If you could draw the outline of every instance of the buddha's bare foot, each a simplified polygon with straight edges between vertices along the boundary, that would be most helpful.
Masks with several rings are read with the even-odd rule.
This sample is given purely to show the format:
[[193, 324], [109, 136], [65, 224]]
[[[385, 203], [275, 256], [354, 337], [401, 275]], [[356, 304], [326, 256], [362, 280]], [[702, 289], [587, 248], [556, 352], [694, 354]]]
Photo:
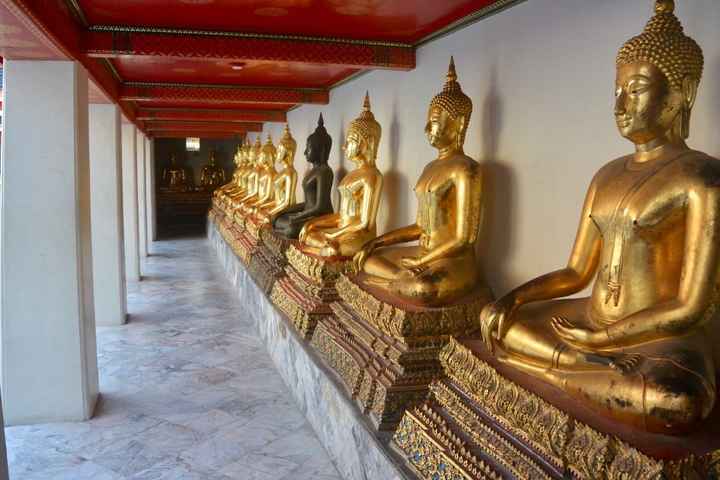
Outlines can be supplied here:
[[386, 288], [390, 286], [391, 280], [386, 279], [372, 276], [368, 276], [362, 281], [366, 284], [375, 287]]

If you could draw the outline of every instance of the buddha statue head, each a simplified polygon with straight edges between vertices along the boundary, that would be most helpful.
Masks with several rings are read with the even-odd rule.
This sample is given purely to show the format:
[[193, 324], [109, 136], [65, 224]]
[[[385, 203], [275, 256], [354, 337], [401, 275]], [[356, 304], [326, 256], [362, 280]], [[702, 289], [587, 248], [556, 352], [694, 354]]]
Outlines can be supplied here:
[[271, 135], [268, 133], [266, 141], [264, 145], [262, 145], [259, 157], [258, 158], [259, 165], [264, 168], [272, 168], [274, 165], [275, 158], [277, 154], [277, 150], [274, 144], [273, 144]]
[[286, 124], [282, 136], [279, 141], [277, 149], [276, 162], [280, 163], [287, 167], [293, 164], [297, 147], [297, 143], [294, 138], [293, 138], [289, 128], [289, 124]]
[[236, 167], [238, 167], [242, 166], [243, 161], [242, 156], [243, 151], [242, 153], [243, 142], [240, 142], [235, 150], [235, 155], [233, 155], [233, 163], [234, 163]]
[[252, 147], [249, 138], [246, 137], [240, 149], [240, 161], [241, 165], [245, 167], [250, 165], [249, 158], [249, 154]]
[[247, 156], [248, 160], [248, 166], [253, 168], [257, 165], [259, 160], [262, 147], [260, 135], [258, 134], [253, 145], [249, 147]]
[[351, 122], [346, 136], [344, 148], [345, 153], [348, 159], [359, 164], [365, 163], [374, 164], [377, 156], [382, 130], [380, 124], [376, 121], [371, 109], [369, 93], [366, 93], [363, 106], [363, 110], [359, 116]]
[[462, 151], [473, 107], [471, 99], [463, 92], [458, 81], [453, 57], [451, 57], [445, 84], [443, 90], [432, 99], [429, 109], [425, 130], [429, 143], [434, 147], [440, 150]]
[[324, 120], [321, 112], [318, 121], [317, 126], [314, 132], [308, 136], [306, 143], [306, 148], [304, 154], [308, 162], [314, 165], [318, 165], [327, 164], [332, 146], [332, 139], [328, 133], [324, 126]]
[[693, 39], [685, 35], [682, 25], [674, 13], [674, 0], [656, 0], [655, 12], [642, 33], [626, 42], [618, 52], [615, 113], [617, 125], [622, 136], [638, 145], [647, 145], [657, 141], [683, 142], [689, 135], [690, 118], [703, 70], [703, 51]]

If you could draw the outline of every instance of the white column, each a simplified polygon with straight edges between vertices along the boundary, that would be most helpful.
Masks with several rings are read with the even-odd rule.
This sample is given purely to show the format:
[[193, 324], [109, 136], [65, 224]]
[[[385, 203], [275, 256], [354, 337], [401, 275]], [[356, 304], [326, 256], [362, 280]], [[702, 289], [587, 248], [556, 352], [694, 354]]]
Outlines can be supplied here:
[[137, 173], [138, 195], [139, 229], [139, 252], [141, 257], [147, 257], [148, 253], [147, 230], [147, 203], [145, 170], [146, 172], [145, 157], [145, 137], [138, 129], [137, 134]]
[[127, 310], [124, 250], [124, 236], [122, 202], [122, 164], [120, 115], [119, 108], [113, 104], [98, 104], [89, 106], [90, 127], [89, 131], [91, 188], [91, 209], [95, 316], [97, 325], [121, 325], [125, 323]]
[[156, 191], [156, 177], [155, 166], [154, 143], [153, 139], [147, 138], [145, 143], [146, 171], [146, 177], [147, 181], [146, 185], [147, 201], [147, 222], [148, 252], [150, 252], [150, 247], [153, 241], [157, 240], [156, 225], [156, 213], [155, 209]]
[[9, 480], [9, 474], [7, 452], [5, 436], [4, 425], [5, 425], [3, 416], [1, 402], [0, 403], [0, 480]]
[[125, 240], [125, 257], [126, 279], [130, 281], [140, 281], [139, 230], [139, 223], [137, 169], [136, 127], [132, 124], [122, 124], [122, 169], [123, 191], [123, 212]]
[[4, 128], [2, 142], [2, 184], [0, 264], [2, 282], [0, 308], [1, 379], [5, 418], [7, 425], [30, 423], [85, 420], [92, 416], [98, 393], [98, 377], [93, 296], [88, 125], [88, 75], [78, 63], [67, 61], [18, 61], [6, 59], [4, 63]]

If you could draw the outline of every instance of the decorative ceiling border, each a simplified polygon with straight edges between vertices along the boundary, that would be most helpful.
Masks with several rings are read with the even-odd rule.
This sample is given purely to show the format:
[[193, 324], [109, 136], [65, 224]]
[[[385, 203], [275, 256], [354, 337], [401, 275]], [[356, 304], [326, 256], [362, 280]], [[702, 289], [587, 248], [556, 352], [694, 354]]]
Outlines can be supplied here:
[[414, 47], [419, 47], [446, 36], [488, 17], [499, 13], [528, 0], [499, 0], [462, 18], [455, 21], [443, 28], [426, 36], [413, 44]]
[[184, 88], [229, 89], [252, 90], [266, 90], [270, 91], [283, 90], [287, 90], [311, 93], [323, 93], [328, 90], [324, 88], [288, 87], [284, 86], [262, 86], [244, 85], [222, 84], [209, 84], [187, 83], [165, 82], [149, 82], [125, 81], [122, 86], [133, 88]]
[[326, 37], [295, 35], [287, 35], [252, 33], [246, 32], [222, 31], [194, 29], [183, 29], [141, 26], [103, 25], [92, 25], [87, 28], [93, 32], [128, 33], [161, 34], [183, 36], [231, 37], [264, 40], [276, 40], [332, 43], [367, 46], [378, 46], [404, 48], [413, 48], [413, 44], [398, 42], [368, 40], [331, 37]]

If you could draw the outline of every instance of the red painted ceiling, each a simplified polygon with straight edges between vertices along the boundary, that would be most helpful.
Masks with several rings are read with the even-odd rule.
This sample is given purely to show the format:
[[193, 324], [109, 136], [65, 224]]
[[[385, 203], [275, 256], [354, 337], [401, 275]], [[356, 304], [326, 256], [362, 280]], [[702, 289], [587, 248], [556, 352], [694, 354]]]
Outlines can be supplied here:
[[137, 25], [186, 29], [240, 31], [257, 33], [365, 39], [414, 43], [427, 35], [492, 3], [495, 0], [78, 0], [90, 24]]
[[305, 64], [288, 62], [256, 61], [245, 61], [241, 71], [233, 69], [230, 61], [210, 61], [202, 59], [184, 59], [161, 57], [122, 56], [112, 60], [120, 76], [126, 81], [187, 83], [202, 84], [255, 85], [301, 87], [310, 88], [329, 87], [344, 78], [357, 72], [359, 70], [338, 66]]
[[[485, 7], [501, 4], [500, 0], [0, 0], [0, 56], [12, 59], [46, 59], [73, 58], [83, 63], [91, 77], [90, 102], [118, 102], [126, 117], [151, 134], [151, 109], [185, 110], [189, 115], [166, 115], [163, 119], [163, 134], [191, 135], [195, 124], [199, 135], [230, 135], [228, 119], [243, 119], [247, 111], [266, 111], [285, 112], [299, 104], [275, 102], [327, 103], [329, 88], [357, 73], [374, 69], [409, 70], [415, 67], [415, 43], [443, 29], [461, 22]], [[283, 119], [283, 114], [263, 115], [255, 113], [253, 119]], [[216, 130], [222, 121], [226, 122], [223, 130]], [[135, 119], [141, 108], [143, 119]]]

